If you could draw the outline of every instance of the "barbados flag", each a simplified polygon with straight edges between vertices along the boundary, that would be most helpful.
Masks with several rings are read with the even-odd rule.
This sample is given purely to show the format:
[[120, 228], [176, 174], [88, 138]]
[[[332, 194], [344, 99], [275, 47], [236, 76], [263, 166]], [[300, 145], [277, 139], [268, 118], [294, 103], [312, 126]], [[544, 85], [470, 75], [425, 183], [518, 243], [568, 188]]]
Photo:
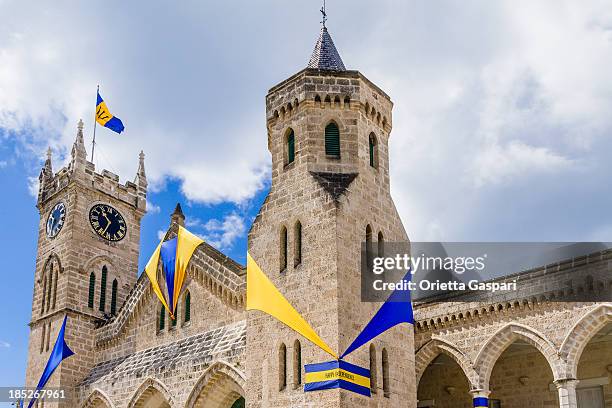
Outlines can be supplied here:
[[96, 113], [96, 119], [97, 123], [118, 133], [121, 133], [124, 129], [124, 125], [120, 119], [111, 114], [106, 104], [100, 95], [98, 90], [97, 94]]

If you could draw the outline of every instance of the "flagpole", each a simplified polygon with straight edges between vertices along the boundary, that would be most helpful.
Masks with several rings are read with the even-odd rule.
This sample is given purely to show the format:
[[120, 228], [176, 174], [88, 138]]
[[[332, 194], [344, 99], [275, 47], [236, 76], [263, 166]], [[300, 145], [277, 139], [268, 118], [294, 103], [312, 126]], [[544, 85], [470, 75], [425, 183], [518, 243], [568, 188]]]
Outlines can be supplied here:
[[[94, 116], [94, 124], [93, 137], [92, 144], [91, 161], [93, 164], [94, 160], [95, 141], [97, 122], [97, 116], [96, 118], [97, 113], [97, 111]], [[97, 86], [97, 96], [99, 93], [99, 83]]]

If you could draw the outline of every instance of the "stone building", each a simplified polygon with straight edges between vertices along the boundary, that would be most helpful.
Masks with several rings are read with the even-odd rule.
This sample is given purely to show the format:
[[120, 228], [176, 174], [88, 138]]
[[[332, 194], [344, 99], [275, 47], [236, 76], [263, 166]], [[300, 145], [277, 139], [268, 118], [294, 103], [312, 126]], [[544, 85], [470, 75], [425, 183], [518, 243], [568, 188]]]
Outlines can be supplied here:
[[[34, 387], [44, 367], [65, 314], [69, 317], [65, 339], [76, 354], [59, 365], [48, 386], [73, 390], [65, 402], [38, 401], [38, 407], [221, 407], [270, 407], [471, 407], [471, 397], [486, 396], [504, 408], [559, 406], [580, 407], [612, 407], [611, 303], [554, 303], [546, 291], [518, 299], [466, 299], [452, 303], [439, 299], [415, 306], [415, 326], [400, 325], [349, 356], [349, 362], [371, 369], [371, 399], [340, 390], [303, 393], [304, 364], [327, 361], [329, 356], [274, 319], [257, 311], [245, 311], [246, 268], [205, 243], [199, 246], [189, 264], [176, 320], [171, 320], [152, 291], [146, 274], [138, 274], [139, 247], [141, 218], [146, 212], [147, 180], [142, 152], [134, 181], [120, 184], [118, 176], [105, 170], [99, 173], [87, 159], [80, 121], [69, 167], [53, 172], [50, 155], [41, 172], [38, 204], [40, 218], [26, 384]], [[358, 71], [347, 70], [324, 26], [307, 67], [271, 89], [266, 98], [268, 145], [272, 158], [272, 187], [248, 234], [248, 250], [283, 294], [335, 350], [342, 350], [348, 345], [379, 305], [360, 302], [360, 246], [363, 241], [382, 249], [385, 241], [404, 241], [408, 239], [390, 194], [388, 142], [392, 127], [392, 103], [390, 97]], [[579, 262], [526, 273], [552, 277], [576, 268], [609, 268], [611, 253], [601, 252]], [[178, 204], [165, 237], [174, 237], [185, 218]], [[602, 290], [610, 290], [612, 282], [606, 281]]]

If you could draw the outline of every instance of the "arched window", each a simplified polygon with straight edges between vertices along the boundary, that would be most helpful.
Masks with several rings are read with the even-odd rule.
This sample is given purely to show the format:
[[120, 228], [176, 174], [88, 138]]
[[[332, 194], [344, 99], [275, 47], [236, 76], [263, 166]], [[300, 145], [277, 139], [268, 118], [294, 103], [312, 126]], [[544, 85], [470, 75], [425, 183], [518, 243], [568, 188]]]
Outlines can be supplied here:
[[296, 267], [301, 264], [302, 258], [302, 226], [300, 222], [301, 221], [297, 221], [295, 225], [294, 232], [294, 239], [295, 237], [294, 246], [294, 266]]
[[285, 390], [287, 383], [287, 371], [286, 362], [287, 358], [286, 347], [284, 343], [281, 343], [279, 350], [279, 391]]
[[292, 163], [295, 159], [295, 137], [293, 129], [289, 129], [287, 133], [286, 140], [286, 145], [287, 153], [286, 164], [288, 164]]
[[369, 163], [371, 167], [376, 168], [378, 167], [378, 156], [377, 141], [375, 136], [372, 132], [369, 137]]
[[46, 324], [43, 324], [41, 330], [41, 335], [40, 348], [40, 352], [41, 354], [44, 350], [46, 334]]
[[378, 257], [384, 257], [384, 237], [382, 231], [379, 231], [377, 239], [378, 253]]
[[388, 353], [386, 349], [387, 348], [383, 348], [382, 353], [382, 363], [383, 385], [383, 390], [385, 398], [390, 396], [390, 385], [389, 380], [390, 382], [389, 373], [389, 366]]
[[371, 393], [376, 394], [377, 390], [377, 375], [376, 352], [374, 344], [370, 344], [369, 353], [369, 358], [370, 380], [370, 387]]
[[41, 309], [40, 311], [42, 315], [45, 311], [46, 296], [47, 290], [47, 277], [44, 273], [44, 269], [43, 271], [43, 275], [42, 280], [43, 286], [42, 290]]
[[170, 318], [171, 322], [171, 327], [172, 329], [176, 328], [178, 320], [179, 320], [179, 315], [180, 303], [178, 303], [174, 314], [174, 318], [173, 320], [171, 316]]
[[244, 397], [240, 397], [232, 404], [231, 408], [245, 408], [246, 405]]
[[330, 95], [327, 95], [325, 98], [324, 103], [325, 101], [325, 106], [329, 108], [330, 106], [331, 108], [331, 99]]
[[165, 319], [166, 313], [165, 308], [161, 304], [159, 315], [158, 327], [158, 331], [163, 331], [165, 328]]
[[339, 129], [336, 123], [330, 122], [325, 129], [325, 151], [326, 155], [338, 158], [340, 157], [340, 140]]
[[117, 295], [118, 287], [118, 283], [117, 279], [114, 279], [112, 284], [111, 299], [111, 315], [115, 315], [116, 313]]
[[373, 259], [372, 236], [372, 229], [369, 223], [366, 227], [366, 240], [366, 258], [368, 269], [371, 268]]
[[294, 389], [297, 389], [302, 383], [301, 367], [302, 365], [301, 349], [301, 345], [300, 341], [296, 339], [294, 342], [293, 365], [293, 371]]
[[288, 237], [287, 228], [284, 226], [282, 226], [280, 234], [280, 271], [282, 272], [287, 269], [288, 245]]
[[314, 99], [315, 105], [316, 107], [320, 107], [321, 105], [321, 99], [319, 95], [316, 95]]
[[106, 266], [105, 264], [102, 268], [102, 272], [100, 290], [100, 297], [99, 310], [103, 312], [105, 311], [106, 293], [106, 288], [108, 271]]
[[51, 304], [52, 286], [53, 282], [53, 278], [52, 273], [47, 273], [47, 287], [46, 302], [45, 311], [49, 311], [50, 306]]
[[89, 309], [94, 307], [95, 286], [96, 277], [94, 272], [91, 272], [89, 282], [88, 304]]
[[50, 267], [51, 275], [53, 278], [52, 296], [52, 300], [51, 309], [54, 310], [56, 306], [57, 291], [58, 277], [58, 273], [57, 268], [54, 272], [54, 266], [52, 263]]
[[184, 304], [184, 323], [186, 323], [190, 321], [190, 312], [191, 298], [190, 293], [188, 290], [185, 295]]

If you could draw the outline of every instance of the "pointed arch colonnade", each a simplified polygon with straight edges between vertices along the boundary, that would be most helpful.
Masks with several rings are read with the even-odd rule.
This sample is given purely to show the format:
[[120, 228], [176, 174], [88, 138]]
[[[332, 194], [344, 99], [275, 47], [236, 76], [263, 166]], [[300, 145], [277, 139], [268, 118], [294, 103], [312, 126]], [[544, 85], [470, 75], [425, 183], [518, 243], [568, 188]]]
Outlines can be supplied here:
[[[194, 385], [185, 402], [179, 400], [178, 395], [185, 394], [170, 388], [159, 380], [151, 377], [145, 379], [131, 396], [128, 403], [116, 403], [103, 391], [97, 388], [92, 391], [87, 399], [81, 404], [81, 408], [118, 408], [122, 407], [133, 408], [244, 408], [245, 404], [244, 395], [245, 378], [243, 374], [228, 363], [221, 361], [217, 361], [207, 368]], [[183, 387], [186, 382], [181, 382], [176, 386]]]
[[[546, 377], [542, 373], [549, 372], [553, 386], [549, 386], [552, 392], [556, 391], [559, 406], [563, 408], [580, 408], [576, 391], [581, 358], [586, 347], [602, 329], [612, 327], [612, 303], [596, 304], [583, 314], [573, 326], [554, 328], [566, 333], [561, 343], [555, 344], [540, 331], [526, 325], [510, 322], [497, 329], [479, 348], [475, 354], [462, 351], [461, 347], [446, 339], [444, 335], [432, 334], [432, 338], [417, 350], [415, 358], [415, 367], [417, 386], [420, 394], [431, 393], [431, 384], [421, 384], [427, 369], [435, 370], [435, 366], [444, 364], [450, 370], [454, 370], [451, 375], [458, 384], [456, 377], [460, 375], [469, 389], [457, 390], [455, 386], [444, 387], [448, 398], [453, 400], [452, 407], [469, 406], [478, 406], [475, 402], [487, 403], [491, 393], [492, 375], [501, 356], [512, 344], [520, 344], [522, 348], [534, 348], [540, 353], [536, 360], [541, 362], [541, 371], [533, 367], [534, 363], [523, 369], [532, 371], [531, 377]], [[429, 395], [419, 395], [421, 407], [446, 406], [439, 401], [429, 400]], [[603, 354], [608, 360], [612, 359], [612, 343], [607, 343]], [[608, 376], [612, 373], [612, 361], [600, 361], [607, 368]], [[524, 375], [518, 380], [527, 384], [534, 379]], [[503, 374], [495, 373], [497, 384], [504, 381]], [[500, 405], [511, 408], [519, 402]], [[514, 358], [516, 362], [527, 357]], [[517, 394], [516, 387], [513, 382], [514, 393]], [[540, 387], [541, 392], [549, 391]], [[426, 381], [431, 381], [431, 375]]]

